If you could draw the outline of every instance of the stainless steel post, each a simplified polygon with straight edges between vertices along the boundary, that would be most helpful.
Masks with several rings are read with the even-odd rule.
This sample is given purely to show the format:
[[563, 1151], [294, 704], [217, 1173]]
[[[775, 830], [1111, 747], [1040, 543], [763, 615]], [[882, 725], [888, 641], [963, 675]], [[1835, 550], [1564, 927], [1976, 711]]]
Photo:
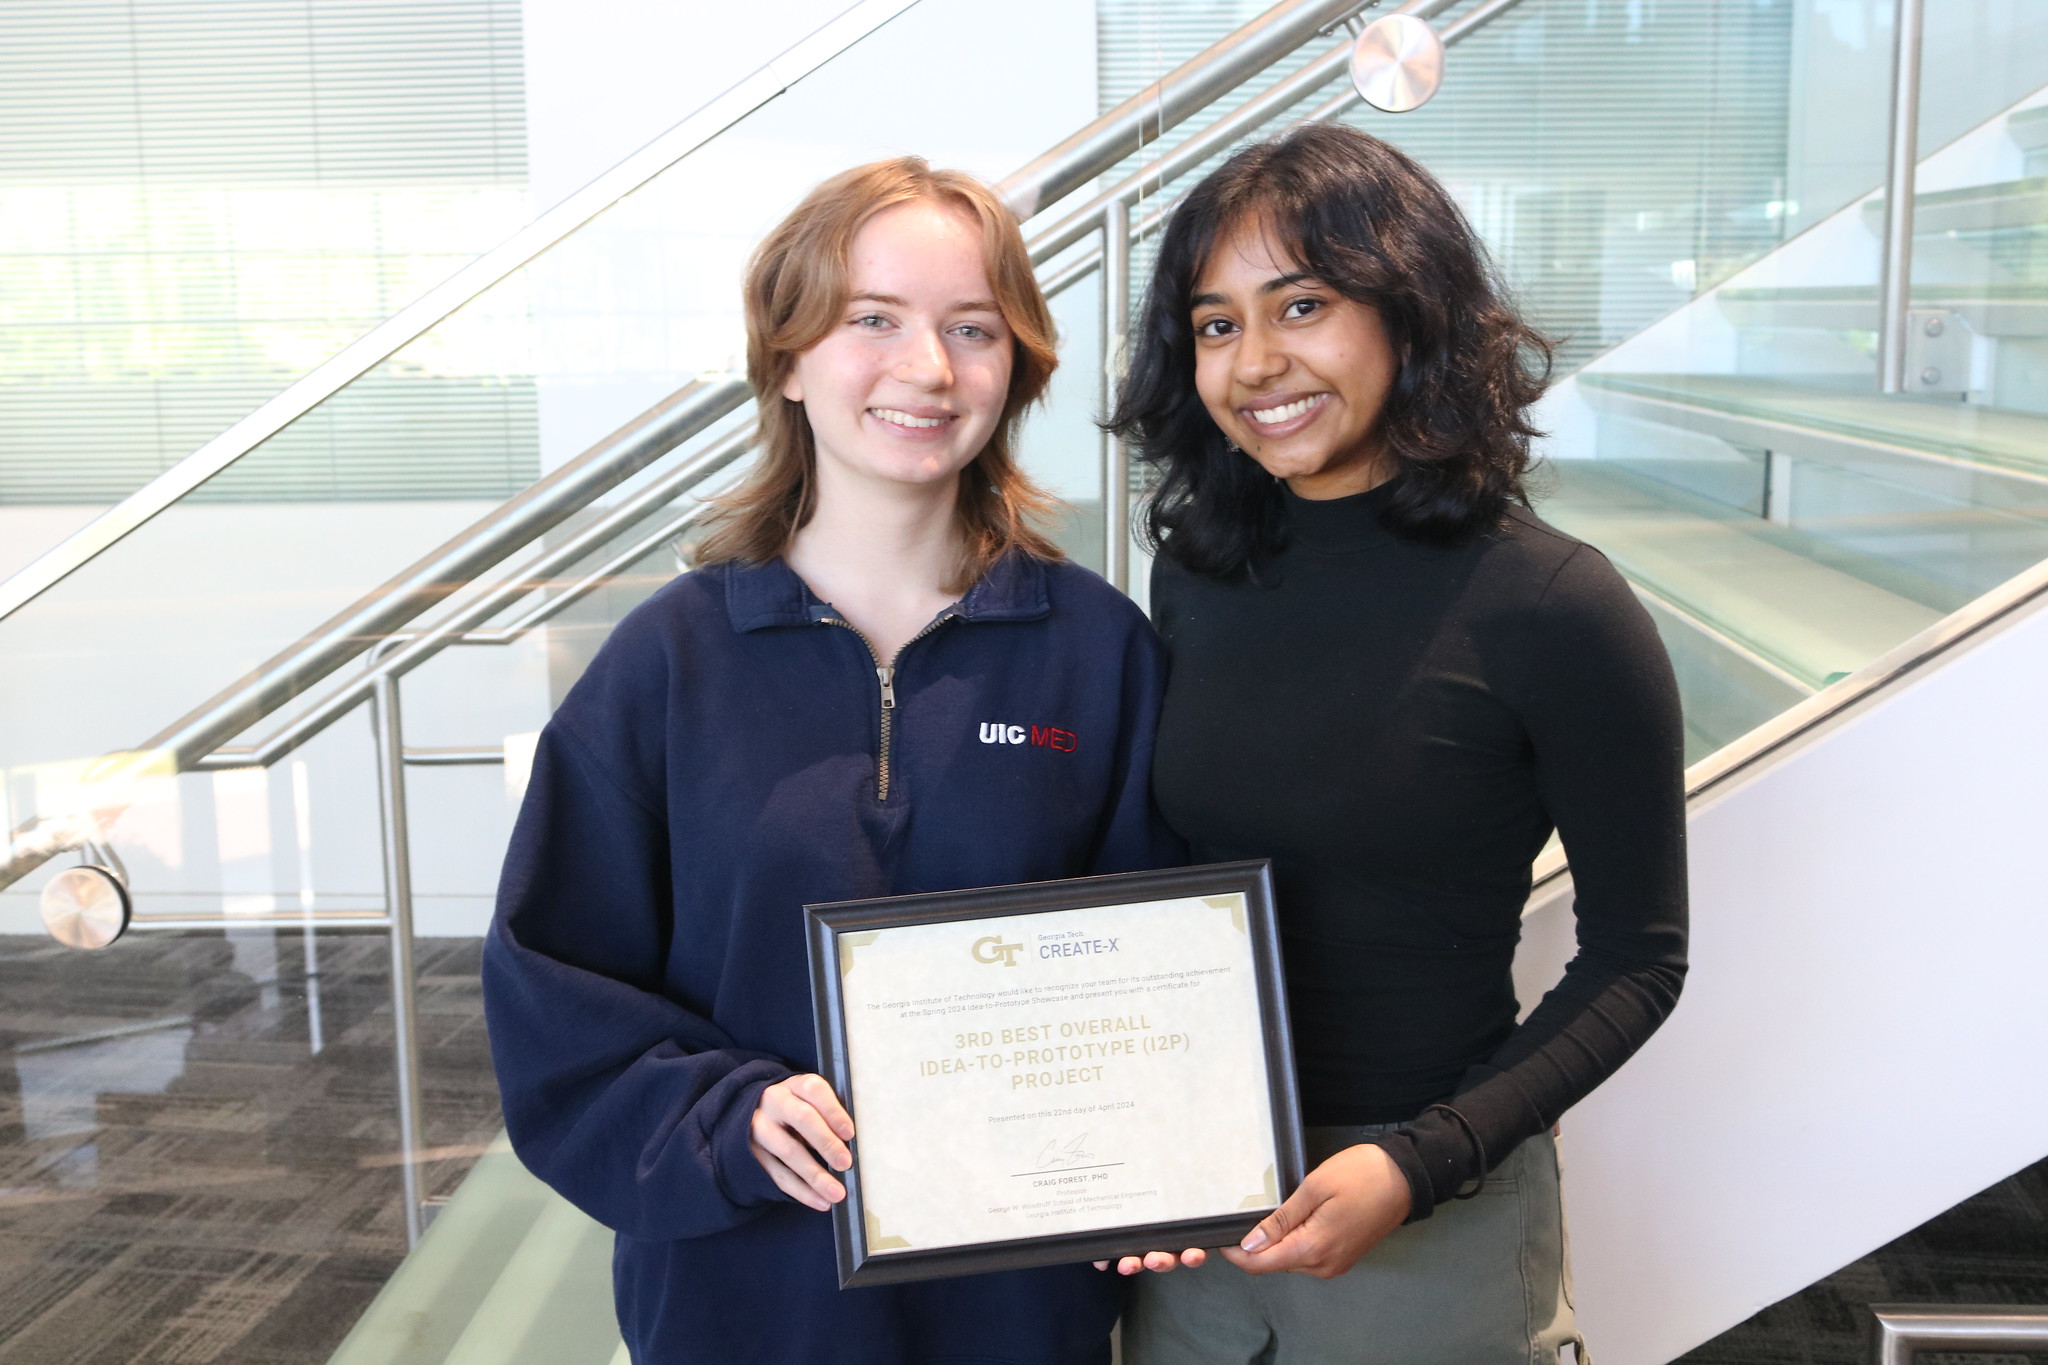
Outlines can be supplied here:
[[1896, 0], [1890, 140], [1887, 169], [1880, 313], [1879, 388], [1885, 394], [1907, 391], [1908, 312], [1910, 304], [1921, 55], [1924, 0]]
[[423, 1231], [423, 1207], [418, 1166], [424, 1149], [414, 959], [414, 933], [404, 763], [403, 731], [397, 679], [386, 672], [376, 679], [372, 710], [376, 738], [386, 893], [389, 918], [391, 987], [395, 1037], [395, 1063], [402, 1179], [408, 1245], [416, 1246]]
[[[1123, 365], [1129, 314], [1130, 234], [1128, 203], [1117, 199], [1104, 208], [1103, 270], [1101, 280], [1101, 387], [1105, 417], [1113, 408]], [[1130, 527], [1128, 451], [1120, 438], [1106, 431], [1101, 436], [1104, 527], [1104, 577], [1117, 589], [1128, 592]]]

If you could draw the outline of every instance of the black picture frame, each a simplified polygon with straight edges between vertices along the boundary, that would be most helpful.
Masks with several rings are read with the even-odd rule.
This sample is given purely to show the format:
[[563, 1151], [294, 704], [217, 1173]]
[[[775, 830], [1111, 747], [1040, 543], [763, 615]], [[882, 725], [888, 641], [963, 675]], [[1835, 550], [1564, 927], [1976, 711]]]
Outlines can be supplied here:
[[[1305, 1151], [1268, 859], [805, 906], [808, 952], [820, 1070], [851, 1111], [853, 1087], [845, 1024], [838, 938], [845, 933], [1235, 893], [1245, 896], [1250, 963], [1255, 974], [1280, 1200], [1289, 1197], [1305, 1175]], [[1232, 1245], [1267, 1215], [1255, 1209], [1198, 1219], [1145, 1223], [1003, 1241], [870, 1254], [867, 1239], [857, 1135], [853, 1168], [842, 1175], [848, 1196], [832, 1209], [838, 1268], [843, 1288], [1096, 1260], [1149, 1251]]]

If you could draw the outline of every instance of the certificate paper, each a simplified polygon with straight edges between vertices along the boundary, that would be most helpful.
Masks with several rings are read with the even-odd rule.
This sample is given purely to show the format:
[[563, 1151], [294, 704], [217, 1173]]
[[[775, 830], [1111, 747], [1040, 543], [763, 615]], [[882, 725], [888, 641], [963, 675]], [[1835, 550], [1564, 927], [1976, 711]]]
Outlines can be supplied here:
[[[1265, 866], [1259, 863], [1257, 887], [839, 930], [829, 945], [837, 977], [831, 1049], [843, 1073], [832, 1077], [856, 1122], [852, 1241], [862, 1275], [841, 1264], [850, 1283], [1089, 1258], [1076, 1248], [1169, 1249], [1232, 1239], [1277, 1205], [1300, 1176], [1298, 1131], [1275, 1116], [1293, 1109], [1291, 1065], [1274, 1076], [1277, 983], [1269, 979], [1270, 917], [1253, 913]], [[1129, 878], [1095, 878], [1028, 889], [1066, 888], [1066, 898], [1136, 889]], [[1156, 1241], [1171, 1228], [1212, 1237], [1205, 1243]], [[925, 1263], [898, 1276], [884, 1269], [890, 1261]], [[1003, 889], [960, 894], [1000, 902]]]

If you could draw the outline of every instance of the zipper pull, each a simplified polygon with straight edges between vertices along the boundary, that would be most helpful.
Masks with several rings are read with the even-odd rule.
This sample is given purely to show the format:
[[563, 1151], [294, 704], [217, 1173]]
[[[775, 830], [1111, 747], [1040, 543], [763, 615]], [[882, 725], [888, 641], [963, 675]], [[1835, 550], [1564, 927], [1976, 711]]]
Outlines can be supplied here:
[[882, 706], [884, 710], [895, 709], [896, 701], [893, 685], [894, 666], [878, 666], [876, 670], [881, 686]]

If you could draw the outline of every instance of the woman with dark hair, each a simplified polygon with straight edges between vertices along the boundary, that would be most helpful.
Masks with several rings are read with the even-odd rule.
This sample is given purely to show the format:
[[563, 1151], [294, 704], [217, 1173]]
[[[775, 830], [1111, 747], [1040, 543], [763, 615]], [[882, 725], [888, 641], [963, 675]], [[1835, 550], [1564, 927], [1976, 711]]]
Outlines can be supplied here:
[[[1678, 997], [1686, 963], [1681, 735], [1676, 687], [1653, 625], [1613, 567], [1527, 508], [1523, 485], [1549, 345], [1517, 317], [1455, 203], [1428, 174], [1385, 142], [1326, 123], [1241, 151], [1190, 194], [1168, 224], [1112, 424], [1162, 475], [1148, 510], [1155, 620], [1171, 651], [1153, 789], [1167, 818], [1205, 861], [1271, 856], [1274, 866], [1311, 1171], [1301, 1188], [1219, 1263], [1184, 1251], [1175, 1272], [1135, 1284], [1124, 1340], [1133, 1365], [1551, 1362], [1576, 1336], [1567, 1295], [1552, 1126], [1655, 1031]], [[1532, 862], [1554, 827], [1572, 859], [1579, 948], [1563, 978], [1519, 1024], [1511, 970]], [[1122, 1261], [1127, 1275], [1177, 1261], [1165, 1251]]]

